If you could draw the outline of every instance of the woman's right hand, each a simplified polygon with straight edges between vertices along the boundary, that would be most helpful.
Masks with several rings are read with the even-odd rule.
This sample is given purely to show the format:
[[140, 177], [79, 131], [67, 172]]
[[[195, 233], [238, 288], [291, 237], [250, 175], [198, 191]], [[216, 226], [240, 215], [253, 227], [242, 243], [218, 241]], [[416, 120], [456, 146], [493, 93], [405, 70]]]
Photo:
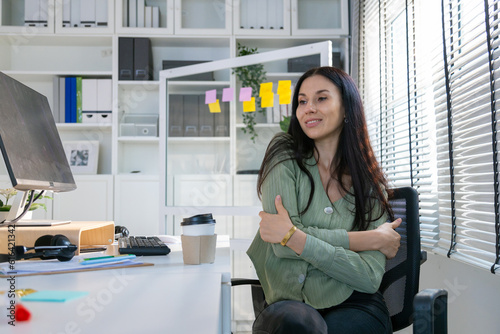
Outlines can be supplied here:
[[386, 257], [388, 259], [395, 257], [400, 246], [401, 237], [398, 232], [394, 230], [401, 224], [402, 220], [399, 218], [391, 223], [385, 223], [379, 226], [375, 231], [377, 240], [378, 250], [383, 253]]

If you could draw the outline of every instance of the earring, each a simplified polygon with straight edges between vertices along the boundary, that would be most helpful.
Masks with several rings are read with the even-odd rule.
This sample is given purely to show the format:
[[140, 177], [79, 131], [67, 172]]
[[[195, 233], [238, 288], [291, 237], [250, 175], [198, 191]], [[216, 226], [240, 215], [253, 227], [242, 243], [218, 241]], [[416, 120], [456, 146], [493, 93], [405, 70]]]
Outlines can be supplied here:
[[344, 121], [347, 125], [348, 121], [348, 120], [345, 116]]

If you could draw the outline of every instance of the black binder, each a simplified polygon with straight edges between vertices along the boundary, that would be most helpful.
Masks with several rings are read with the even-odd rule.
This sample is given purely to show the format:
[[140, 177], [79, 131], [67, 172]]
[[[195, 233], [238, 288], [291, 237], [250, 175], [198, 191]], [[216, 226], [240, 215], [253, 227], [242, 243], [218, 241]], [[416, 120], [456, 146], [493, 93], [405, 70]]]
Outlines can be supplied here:
[[149, 38], [134, 38], [134, 80], [153, 80], [153, 66], [152, 57], [151, 42]]
[[[320, 55], [313, 55], [309, 56], [305, 56], [296, 58], [292, 58], [288, 60], [288, 72], [294, 72], [301, 73], [305, 72], [311, 68], [320, 66]], [[340, 52], [332, 52], [332, 66], [339, 68], [342, 68], [341, 56]]]
[[168, 137], [182, 137], [184, 133], [183, 126], [184, 126], [183, 121], [184, 106], [183, 105], [183, 95], [171, 94], [169, 97], [169, 122]]
[[133, 80], [134, 62], [134, 38], [124, 37], [120, 37], [118, 42], [119, 44], [118, 56], [119, 60], [119, 80]]
[[198, 99], [199, 99], [198, 95], [183, 95], [183, 105], [184, 109], [183, 113], [184, 133], [183, 132], [184, 137], [199, 137], [199, 104]]
[[[214, 137], [214, 114], [210, 112], [208, 104], [205, 104], [205, 95], [198, 95], [198, 108], [199, 114], [198, 112], [199, 126], [199, 137]], [[218, 96], [220, 102], [222, 97]]]

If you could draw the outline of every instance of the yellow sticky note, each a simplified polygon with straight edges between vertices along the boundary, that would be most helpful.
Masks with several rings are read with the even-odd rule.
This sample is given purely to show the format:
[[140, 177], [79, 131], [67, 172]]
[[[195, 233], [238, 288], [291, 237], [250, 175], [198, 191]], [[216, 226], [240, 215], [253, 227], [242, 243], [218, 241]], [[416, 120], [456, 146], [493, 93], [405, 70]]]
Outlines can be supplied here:
[[215, 102], [207, 104], [209, 105], [210, 113], [220, 113], [221, 111], [219, 100], [218, 98]]
[[281, 94], [290, 92], [291, 90], [291, 80], [280, 80], [278, 83], [277, 93], [281, 95]]
[[260, 86], [259, 97], [261, 97], [266, 94], [272, 92], [273, 84], [273, 82], [269, 82], [267, 83], [262, 83]]
[[283, 93], [279, 95], [279, 103], [280, 105], [284, 104], [286, 105], [291, 103], [292, 96], [291, 95], [291, 91], [287, 92], [289, 93]]
[[252, 97], [251, 100], [247, 101], [243, 101], [243, 111], [246, 112], [254, 112], [256, 110], [255, 103], [255, 97]]
[[267, 92], [261, 96], [261, 107], [264, 108], [273, 107], [274, 105], [274, 93], [272, 92]]

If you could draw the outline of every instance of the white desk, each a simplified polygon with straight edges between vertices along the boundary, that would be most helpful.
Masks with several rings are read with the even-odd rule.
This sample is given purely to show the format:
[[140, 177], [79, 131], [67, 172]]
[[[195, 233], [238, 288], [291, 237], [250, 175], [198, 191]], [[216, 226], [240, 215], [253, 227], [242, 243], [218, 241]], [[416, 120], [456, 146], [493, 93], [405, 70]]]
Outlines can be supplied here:
[[[35, 333], [39, 334], [52, 333], [172, 333], [176, 334], [207, 333], [230, 333], [230, 263], [229, 238], [218, 235], [218, 241], [215, 264], [183, 265], [181, 245], [171, 245], [172, 252], [166, 256], [144, 257], [144, 262], [155, 263], [155, 266], [75, 273], [22, 277], [16, 277], [16, 289], [31, 288], [37, 290], [69, 290], [90, 292], [85, 297], [62, 303], [36, 302], [23, 302], [32, 314], [31, 320], [26, 322], [16, 322], [15, 328], [9, 325], [2, 319], [0, 326], [0, 333]], [[5, 278], [0, 278], [0, 290], [7, 290], [8, 284]]]

